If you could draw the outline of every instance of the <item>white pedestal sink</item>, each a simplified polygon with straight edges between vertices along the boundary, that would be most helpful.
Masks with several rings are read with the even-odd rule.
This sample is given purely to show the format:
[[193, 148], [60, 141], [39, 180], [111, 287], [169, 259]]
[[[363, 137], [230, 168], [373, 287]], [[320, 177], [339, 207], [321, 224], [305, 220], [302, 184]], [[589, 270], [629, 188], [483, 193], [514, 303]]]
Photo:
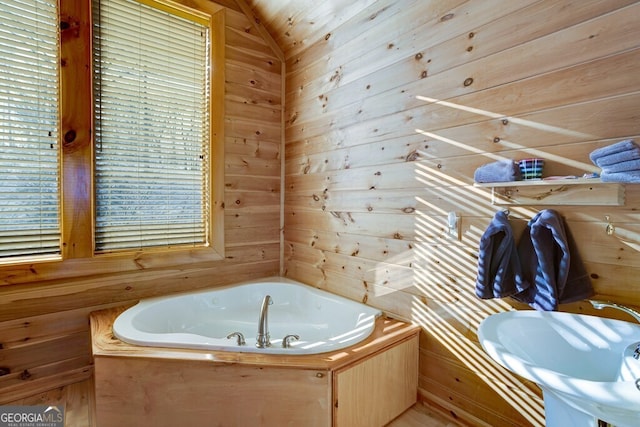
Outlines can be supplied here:
[[640, 360], [634, 358], [635, 349], [640, 340], [640, 324], [585, 315], [558, 312], [510, 311], [489, 316], [480, 325], [478, 334], [481, 345], [492, 358], [507, 369], [538, 384], [542, 388], [545, 405], [546, 425], [550, 427], [596, 427], [598, 419], [619, 427], [640, 427], [640, 385]]

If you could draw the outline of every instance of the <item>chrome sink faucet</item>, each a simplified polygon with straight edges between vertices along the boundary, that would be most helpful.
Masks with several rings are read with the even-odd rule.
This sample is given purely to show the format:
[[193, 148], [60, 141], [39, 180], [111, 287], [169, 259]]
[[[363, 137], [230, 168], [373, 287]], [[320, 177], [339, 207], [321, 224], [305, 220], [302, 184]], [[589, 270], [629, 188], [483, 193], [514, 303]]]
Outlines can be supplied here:
[[259, 319], [258, 326], [258, 331], [255, 344], [257, 348], [265, 348], [271, 345], [270, 341], [270, 337], [268, 327], [268, 306], [274, 303], [270, 295], [266, 295], [262, 302]]
[[611, 302], [593, 300], [589, 300], [593, 307], [597, 309], [602, 309], [608, 307], [620, 310], [632, 316], [636, 321], [640, 323], [640, 313], [637, 311], [628, 307]]

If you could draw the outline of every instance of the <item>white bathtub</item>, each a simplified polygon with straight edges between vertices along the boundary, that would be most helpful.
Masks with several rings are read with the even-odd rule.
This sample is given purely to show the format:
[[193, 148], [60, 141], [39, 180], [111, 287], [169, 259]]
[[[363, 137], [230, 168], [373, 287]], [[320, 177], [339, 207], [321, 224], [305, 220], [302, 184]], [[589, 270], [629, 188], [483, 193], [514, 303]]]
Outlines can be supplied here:
[[[361, 341], [368, 337], [374, 329], [376, 318], [382, 314], [379, 310], [284, 278], [276, 277], [211, 290], [144, 300], [123, 312], [114, 322], [113, 331], [117, 338], [127, 343], [146, 346], [286, 354], [314, 354], [345, 348]], [[268, 307], [268, 324], [271, 346], [264, 348], [256, 348], [256, 340], [260, 310], [265, 295], [270, 295], [274, 303]], [[300, 340], [292, 340], [288, 348], [282, 347], [282, 340], [287, 335], [298, 335]], [[226, 337], [235, 332], [239, 332], [244, 336], [246, 344], [242, 345], [237, 344], [237, 336]]]

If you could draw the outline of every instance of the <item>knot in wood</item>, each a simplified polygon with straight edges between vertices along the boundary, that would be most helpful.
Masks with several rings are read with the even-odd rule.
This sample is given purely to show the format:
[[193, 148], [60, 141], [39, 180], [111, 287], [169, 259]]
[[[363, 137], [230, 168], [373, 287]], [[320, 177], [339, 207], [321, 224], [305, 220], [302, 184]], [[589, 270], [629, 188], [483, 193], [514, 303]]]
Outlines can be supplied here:
[[405, 158], [405, 161], [409, 162], [417, 160], [419, 158], [419, 154], [416, 150], [412, 150]]
[[77, 135], [75, 130], [68, 130], [64, 135], [64, 140], [65, 144], [70, 144], [76, 140]]
[[455, 16], [454, 13], [450, 13], [445, 15], [440, 19], [442, 23], [443, 22], [447, 21], [451, 19]]

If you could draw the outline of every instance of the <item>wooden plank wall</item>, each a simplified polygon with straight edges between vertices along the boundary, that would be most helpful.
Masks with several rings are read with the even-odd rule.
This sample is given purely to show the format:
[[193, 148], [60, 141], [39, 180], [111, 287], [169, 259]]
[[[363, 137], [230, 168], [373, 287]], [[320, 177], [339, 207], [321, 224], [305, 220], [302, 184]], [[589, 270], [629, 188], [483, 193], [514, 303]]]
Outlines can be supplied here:
[[[540, 391], [496, 366], [483, 352], [475, 336], [480, 321], [488, 315], [511, 307], [510, 301], [480, 301], [474, 294], [479, 239], [498, 208], [491, 204], [490, 190], [472, 187], [474, 169], [500, 158], [520, 159], [535, 156], [547, 158], [546, 175], [574, 175], [597, 170], [587, 157], [592, 150], [629, 137], [640, 141], [640, 2], [628, 0], [541, 1], [453, 0], [413, 1], [382, 0], [355, 2], [361, 9], [327, 27], [319, 16], [308, 17], [299, 11], [270, 20], [267, 25], [283, 31], [273, 36], [285, 49], [286, 64], [285, 187], [285, 264], [286, 276], [365, 302], [424, 326], [420, 348], [420, 396], [463, 423], [476, 426], [544, 425]], [[624, 207], [557, 206], [577, 240], [598, 297], [640, 307], [640, 215], [640, 185], [627, 185]], [[449, 211], [461, 214], [462, 234], [460, 241], [446, 236], [446, 218]], [[519, 206], [510, 208], [512, 221], [519, 227], [543, 207]], [[320, 29], [296, 40], [296, 29], [316, 18]], [[561, 310], [614, 315], [591, 310], [584, 302], [561, 306]], [[606, 235], [605, 214], [615, 223], [616, 234]], [[266, 2], [252, 1], [255, 10]]]
[[[282, 63], [233, 1], [226, 1], [225, 24], [226, 55], [225, 70], [225, 157], [224, 168], [225, 190], [225, 257], [223, 261], [164, 267], [143, 268], [139, 271], [103, 275], [97, 266], [91, 275], [62, 280], [44, 280], [37, 282], [0, 286], [0, 404], [87, 378], [92, 375], [88, 315], [92, 311], [137, 300], [141, 298], [231, 283], [252, 278], [277, 275], [280, 269], [280, 245], [282, 105]], [[9, 277], [3, 277], [0, 283], [10, 282]]]

